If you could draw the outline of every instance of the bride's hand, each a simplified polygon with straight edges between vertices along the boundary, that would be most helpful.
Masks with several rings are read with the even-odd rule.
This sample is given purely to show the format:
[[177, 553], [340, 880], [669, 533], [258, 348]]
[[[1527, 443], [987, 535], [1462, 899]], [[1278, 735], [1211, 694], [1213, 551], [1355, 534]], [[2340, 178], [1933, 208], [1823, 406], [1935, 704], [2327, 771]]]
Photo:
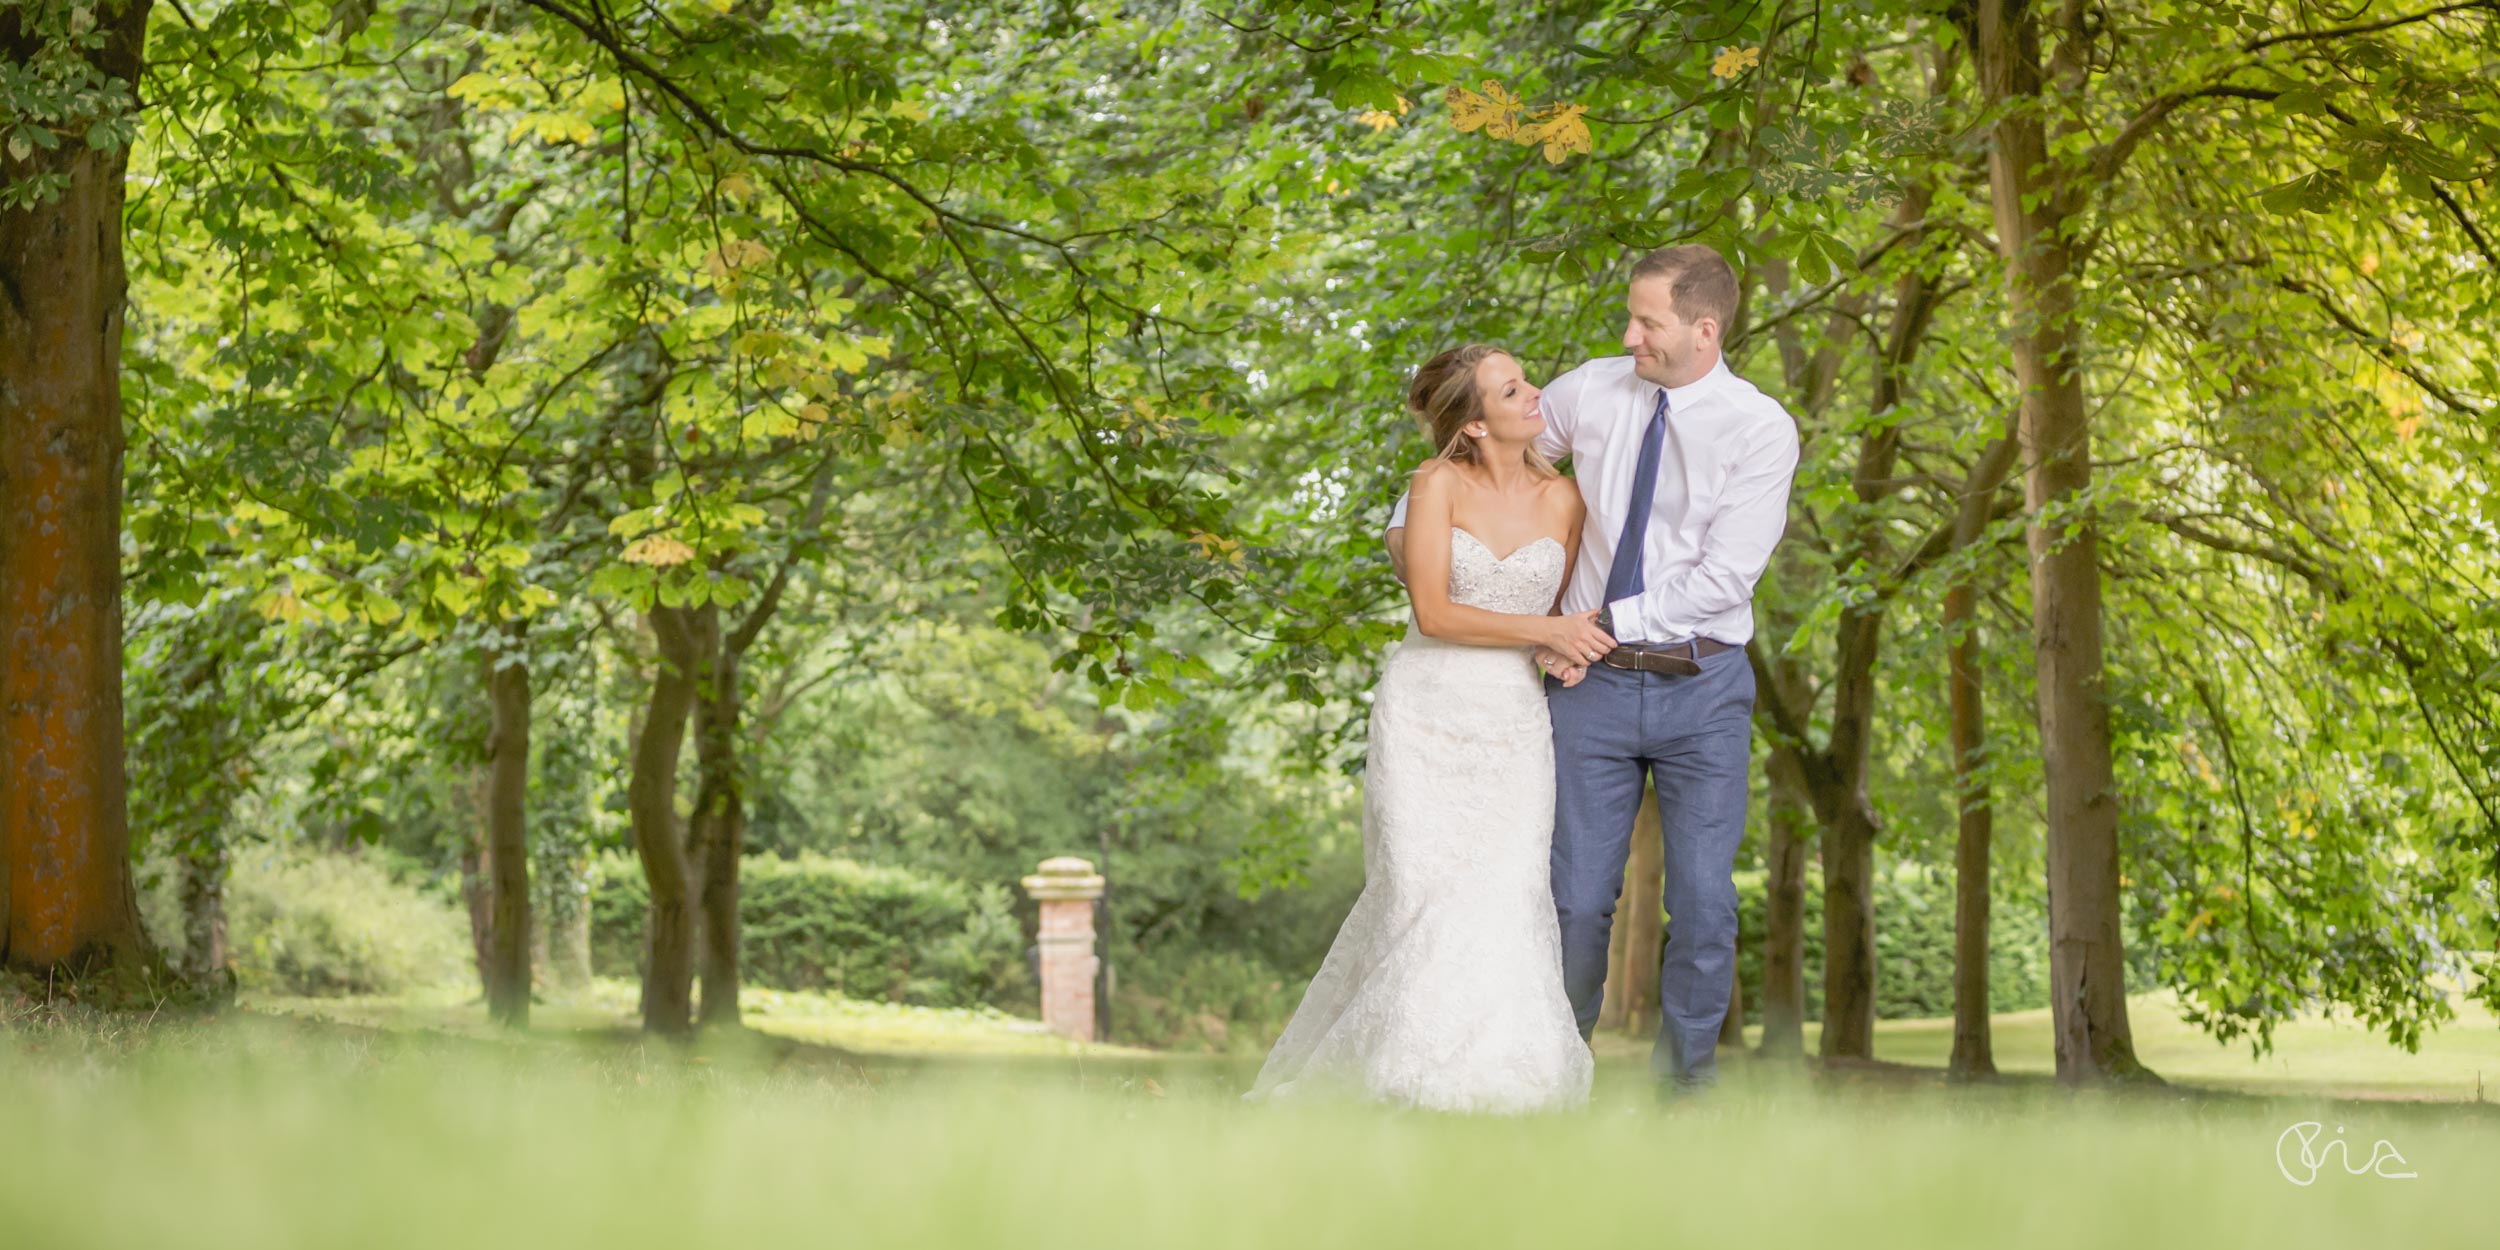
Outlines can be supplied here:
[[1598, 612], [1592, 610], [1553, 618], [1545, 646], [1568, 663], [1583, 665], [1595, 662], [1615, 646], [1615, 640], [1593, 622]]

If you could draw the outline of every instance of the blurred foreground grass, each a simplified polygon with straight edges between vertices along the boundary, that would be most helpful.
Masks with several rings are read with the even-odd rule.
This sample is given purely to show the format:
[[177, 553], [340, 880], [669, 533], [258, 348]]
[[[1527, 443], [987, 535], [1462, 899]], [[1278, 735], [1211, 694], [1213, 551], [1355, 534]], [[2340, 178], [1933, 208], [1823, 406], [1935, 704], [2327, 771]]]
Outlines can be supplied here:
[[[1718, 1101], [1695, 1109], [1654, 1106], [1630, 1064], [1612, 1064], [1588, 1112], [1520, 1120], [1460, 1118], [1337, 1107], [1243, 1107], [1232, 1064], [1141, 1074], [1110, 1063], [896, 1070], [772, 1038], [731, 1039], [688, 1052], [588, 1034], [519, 1046], [242, 1011], [202, 1020], [68, 1019], [0, 1031], [0, 1245], [56, 1250], [96, 1247], [707, 1247], [787, 1245], [1081, 1247], [1726, 1244], [1729, 1239], [1886, 1246], [2489, 1244], [2491, 1179], [2500, 1174], [2500, 1107], [2322, 1103], [2171, 1092], [2072, 1095], [2033, 1083], [1982, 1089], [1772, 1077], [1768, 1065], [1734, 1066]], [[2293, 1186], [2276, 1168], [2276, 1139], [2303, 1118], [2341, 1129], [2357, 1163], [2384, 1137], [2417, 1179], [2345, 1175], [2333, 1161], [2313, 1186]]]

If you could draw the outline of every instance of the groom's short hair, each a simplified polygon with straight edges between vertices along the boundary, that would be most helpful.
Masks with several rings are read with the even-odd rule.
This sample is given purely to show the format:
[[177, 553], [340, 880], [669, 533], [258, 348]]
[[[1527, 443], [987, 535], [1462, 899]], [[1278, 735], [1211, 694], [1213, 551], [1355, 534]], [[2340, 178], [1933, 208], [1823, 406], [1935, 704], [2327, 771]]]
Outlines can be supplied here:
[[1732, 266], [1714, 249], [1704, 244], [1688, 244], [1655, 249], [1635, 262], [1630, 277], [1634, 281], [1655, 276], [1667, 280], [1675, 314], [1689, 323], [1707, 316], [1716, 320], [1725, 335], [1738, 309], [1739, 287]]

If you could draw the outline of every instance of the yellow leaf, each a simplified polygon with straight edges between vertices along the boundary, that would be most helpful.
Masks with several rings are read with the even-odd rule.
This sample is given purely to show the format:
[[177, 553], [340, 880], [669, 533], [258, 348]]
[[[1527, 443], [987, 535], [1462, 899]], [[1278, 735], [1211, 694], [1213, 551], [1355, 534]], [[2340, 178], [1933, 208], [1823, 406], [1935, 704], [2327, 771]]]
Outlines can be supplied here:
[[1355, 120], [1368, 127], [1376, 133], [1382, 133], [1397, 126], [1398, 120], [1396, 115], [1377, 109], [1371, 109], [1359, 114]]
[[773, 260], [774, 253], [761, 243], [732, 236], [724, 240], [719, 247], [705, 254], [704, 264], [716, 287], [735, 287], [744, 270]]
[[743, 200], [752, 196], [755, 189], [751, 180], [743, 173], [734, 173], [720, 181], [719, 190], [722, 194]]
[[1517, 116], [1523, 105], [1496, 81], [1485, 80], [1481, 94], [1455, 84], [1447, 90], [1446, 101], [1453, 114], [1453, 127], [1463, 134], [1482, 128], [1490, 138], [1514, 139], [1518, 129]]
[[1201, 556], [1212, 561], [1224, 562], [1236, 567], [1243, 566], [1243, 557], [1237, 541], [1202, 532], [1191, 537], [1186, 541], [1199, 547]]
[[659, 567], [666, 567], [684, 563], [693, 558], [694, 550], [682, 541], [664, 534], [655, 534], [637, 540], [626, 547], [622, 556], [625, 561]]
[[1759, 63], [1760, 47], [1743, 49], [1721, 48], [1710, 69], [1713, 76], [1722, 79], [1732, 79]]
[[2181, 743], [2182, 753], [2190, 762], [2199, 777], [2210, 790], [2221, 790], [2221, 782], [2215, 769], [2193, 739], [2183, 739]]
[[502, 103], [508, 96], [497, 76], [485, 73], [469, 73], [457, 79], [447, 90], [452, 97], [482, 104]]
[[1557, 103], [1537, 115], [1544, 119], [1522, 128], [1519, 140], [1524, 143], [1542, 143], [1544, 158], [1551, 164], [1560, 164], [1572, 151], [1584, 154], [1592, 151], [1591, 135], [1583, 118], [1587, 106], [1567, 103]]
[[2191, 920], [2185, 930], [2184, 936], [2194, 937], [2200, 929], [2213, 922], [2212, 913], [2208, 910], [2200, 910]]

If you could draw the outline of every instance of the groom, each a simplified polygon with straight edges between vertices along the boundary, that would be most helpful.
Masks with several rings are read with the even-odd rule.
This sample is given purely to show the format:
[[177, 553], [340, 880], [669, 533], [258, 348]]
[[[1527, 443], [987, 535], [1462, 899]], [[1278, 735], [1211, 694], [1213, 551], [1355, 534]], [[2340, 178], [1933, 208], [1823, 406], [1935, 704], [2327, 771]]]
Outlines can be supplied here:
[[[1645, 776], [1654, 782], [1664, 842], [1664, 902], [1670, 917], [1660, 982], [1661, 1025], [1651, 1067], [1674, 1094], [1696, 1093], [1717, 1081], [1715, 1048], [1731, 995], [1738, 925], [1732, 864], [1745, 827], [1754, 679], [1743, 650], [1753, 631], [1750, 596], [1781, 534], [1799, 445], [1795, 424], [1780, 404], [1730, 372], [1721, 358], [1721, 339], [1740, 299], [1736, 275], [1715, 249], [1689, 244], [1648, 253], [1631, 270], [1623, 355], [1594, 360], [1554, 380], [1544, 389], [1538, 451], [1553, 460], [1569, 456], [1587, 508], [1579, 560], [1559, 606], [1564, 614], [1603, 608], [1597, 621], [1619, 644], [1594, 663], [1541, 651], [1556, 760], [1557, 804], [1551, 863], [1567, 990], [1584, 1038], [1594, 1031], [1604, 989], [1610, 932]], [[1386, 536], [1394, 564], [1403, 579], [1403, 498]]]

